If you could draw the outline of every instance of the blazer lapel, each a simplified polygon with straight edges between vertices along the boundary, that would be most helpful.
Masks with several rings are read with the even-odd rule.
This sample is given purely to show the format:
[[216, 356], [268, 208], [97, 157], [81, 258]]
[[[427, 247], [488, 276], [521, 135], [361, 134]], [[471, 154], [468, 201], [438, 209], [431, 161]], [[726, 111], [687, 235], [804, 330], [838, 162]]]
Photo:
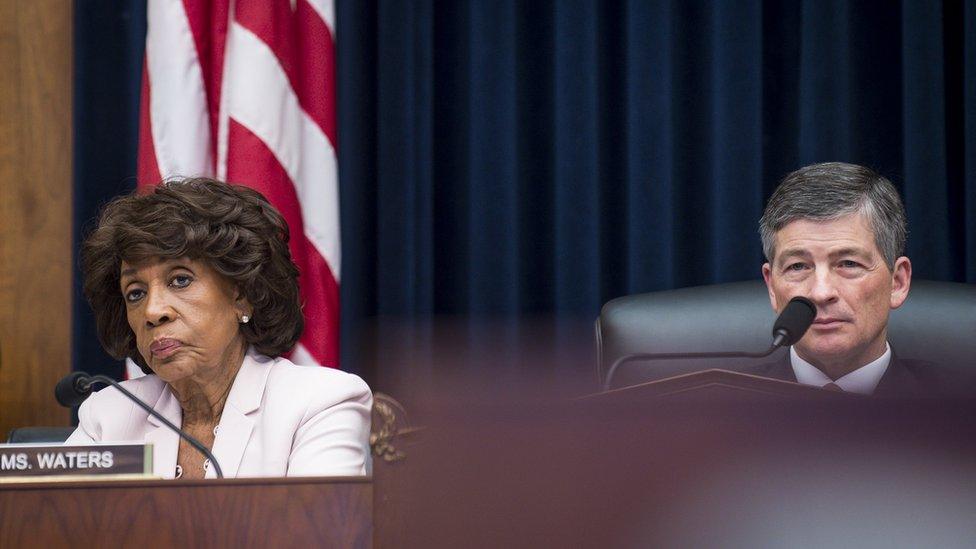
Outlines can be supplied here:
[[[156, 418], [150, 415], [147, 421], [155, 427], [145, 434], [144, 441], [153, 445], [153, 467], [154, 475], [163, 478], [174, 478], [180, 437]], [[182, 425], [182, 411], [178, 401], [167, 385], [162, 391], [154, 406], [154, 410], [178, 427]]]
[[777, 379], [797, 383], [796, 375], [791, 362], [791, 352], [786, 352], [779, 361], [775, 363], [775, 368]]
[[780, 357], [773, 361], [759, 365], [754, 373], [759, 376], [796, 383], [797, 379], [791, 363], [790, 352], [785, 352]]
[[[258, 354], [250, 348], [233, 383], [219, 423], [212, 451], [219, 463], [226, 478], [236, 477], [254, 426], [254, 418], [249, 415], [260, 408], [268, 377], [270, 373], [273, 360]], [[206, 478], [216, 478], [215, 468], [208, 468]]]

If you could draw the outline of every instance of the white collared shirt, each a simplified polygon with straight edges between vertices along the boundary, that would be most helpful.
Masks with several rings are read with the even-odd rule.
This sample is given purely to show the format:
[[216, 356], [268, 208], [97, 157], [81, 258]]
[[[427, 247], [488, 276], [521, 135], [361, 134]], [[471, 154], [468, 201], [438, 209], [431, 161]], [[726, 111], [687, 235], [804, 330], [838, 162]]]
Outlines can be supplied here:
[[821, 387], [829, 383], [834, 383], [846, 392], [850, 392], [869, 395], [873, 393], [885, 373], [890, 362], [891, 354], [890, 346], [886, 341], [886, 350], [879, 358], [847, 374], [836, 380], [832, 380], [820, 370], [799, 356], [793, 346], [790, 350], [790, 356], [791, 364], [798, 383], [806, 385]]

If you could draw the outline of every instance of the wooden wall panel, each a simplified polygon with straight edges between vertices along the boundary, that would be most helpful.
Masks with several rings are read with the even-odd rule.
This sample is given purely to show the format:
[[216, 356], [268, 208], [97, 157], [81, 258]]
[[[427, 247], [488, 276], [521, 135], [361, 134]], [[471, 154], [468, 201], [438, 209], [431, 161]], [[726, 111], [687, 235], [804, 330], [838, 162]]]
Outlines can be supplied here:
[[69, 412], [54, 402], [53, 387], [58, 378], [70, 371], [71, 285], [71, 197], [72, 5], [70, 0], [0, 0], [0, 93], [0, 440], [5, 440], [10, 428], [27, 425], [69, 425]]

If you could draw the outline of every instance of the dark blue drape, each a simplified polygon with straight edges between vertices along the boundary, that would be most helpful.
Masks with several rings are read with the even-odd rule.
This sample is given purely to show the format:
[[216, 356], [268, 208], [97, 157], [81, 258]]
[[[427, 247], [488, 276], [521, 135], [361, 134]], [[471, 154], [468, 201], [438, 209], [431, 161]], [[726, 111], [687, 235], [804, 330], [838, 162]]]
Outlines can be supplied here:
[[[976, 2], [731, 1], [727, 2], [473, 0], [466, 2], [341, 1], [337, 2], [344, 367], [362, 371], [361, 326], [376, 314], [415, 318], [438, 314], [515, 317], [532, 314], [594, 318], [605, 300], [624, 294], [758, 277], [762, 258], [756, 227], [765, 200], [783, 174], [811, 162], [838, 160], [866, 164], [888, 176], [903, 191], [910, 220], [909, 252], [918, 278], [976, 282]], [[136, 106], [145, 9], [136, 2], [121, 7], [104, 4], [76, 11], [77, 222], [91, 218], [94, 205], [130, 182], [134, 171]], [[97, 360], [82, 303], [75, 321], [77, 367], [91, 367]]]
[[74, 11], [74, 103], [73, 110], [74, 144], [73, 159], [74, 165], [73, 234], [75, 243], [72, 339], [73, 369], [115, 376], [122, 375], [120, 365], [105, 354], [97, 338], [93, 316], [82, 294], [78, 258], [81, 239], [92, 226], [101, 206], [111, 198], [135, 188], [137, 154], [140, 87], [146, 28], [146, 2], [98, 0], [78, 5]]

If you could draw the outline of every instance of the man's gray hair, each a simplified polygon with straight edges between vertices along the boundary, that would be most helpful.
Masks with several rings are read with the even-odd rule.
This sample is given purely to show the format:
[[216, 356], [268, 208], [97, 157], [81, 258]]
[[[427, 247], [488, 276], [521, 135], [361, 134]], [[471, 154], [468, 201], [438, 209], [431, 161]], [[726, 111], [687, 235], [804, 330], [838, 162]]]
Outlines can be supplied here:
[[830, 221], [853, 213], [863, 213], [870, 222], [878, 249], [882, 252], [889, 269], [893, 270], [896, 259], [904, 254], [907, 232], [906, 216], [902, 202], [896, 189], [887, 179], [866, 167], [844, 163], [833, 162], [816, 164], [801, 168], [786, 176], [769, 199], [760, 222], [760, 232], [763, 248], [767, 261], [772, 262], [775, 255], [775, 236], [778, 231], [794, 220]]

